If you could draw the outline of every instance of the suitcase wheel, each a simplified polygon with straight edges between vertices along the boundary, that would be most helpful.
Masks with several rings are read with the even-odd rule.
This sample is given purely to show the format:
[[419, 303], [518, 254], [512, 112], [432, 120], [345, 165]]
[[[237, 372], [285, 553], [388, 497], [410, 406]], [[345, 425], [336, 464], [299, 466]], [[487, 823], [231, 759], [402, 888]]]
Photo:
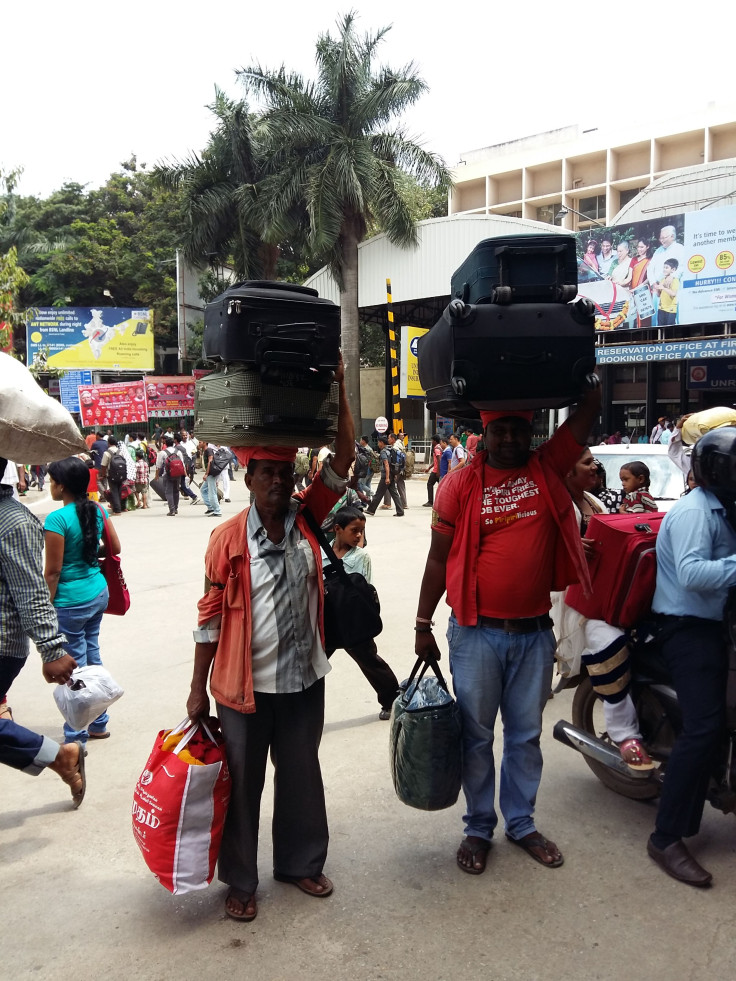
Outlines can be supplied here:
[[571, 313], [573, 318], [577, 323], [584, 324], [590, 323], [595, 314], [595, 305], [591, 299], [580, 296], [571, 304]]
[[461, 299], [452, 299], [449, 304], [447, 310], [448, 315], [451, 320], [462, 320], [469, 316], [472, 308]]

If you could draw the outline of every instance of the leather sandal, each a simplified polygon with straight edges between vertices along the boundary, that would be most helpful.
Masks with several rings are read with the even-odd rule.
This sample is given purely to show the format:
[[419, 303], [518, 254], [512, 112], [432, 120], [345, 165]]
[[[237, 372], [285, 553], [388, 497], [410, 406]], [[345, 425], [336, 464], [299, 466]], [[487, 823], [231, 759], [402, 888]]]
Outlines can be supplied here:
[[324, 898], [328, 896], [333, 892], [334, 886], [332, 882], [327, 877], [322, 874], [316, 876], [300, 878], [285, 876], [281, 874], [274, 872], [274, 878], [280, 882], [292, 884], [308, 895], [318, 898]]

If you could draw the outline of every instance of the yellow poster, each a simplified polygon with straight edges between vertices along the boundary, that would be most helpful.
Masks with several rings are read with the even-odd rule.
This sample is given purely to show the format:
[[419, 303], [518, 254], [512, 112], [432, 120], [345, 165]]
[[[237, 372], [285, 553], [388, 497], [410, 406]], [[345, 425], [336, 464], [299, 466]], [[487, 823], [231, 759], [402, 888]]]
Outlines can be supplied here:
[[64, 369], [90, 369], [98, 371], [150, 371], [154, 369], [154, 344], [153, 311], [148, 309], [101, 307], [97, 308], [42, 308], [35, 311], [35, 316], [27, 323], [27, 344], [29, 365], [39, 359], [54, 367]]
[[400, 395], [404, 398], [425, 398], [425, 393], [419, 381], [417, 351], [417, 344], [420, 337], [427, 333], [428, 328], [409, 326], [401, 326], [401, 384]]

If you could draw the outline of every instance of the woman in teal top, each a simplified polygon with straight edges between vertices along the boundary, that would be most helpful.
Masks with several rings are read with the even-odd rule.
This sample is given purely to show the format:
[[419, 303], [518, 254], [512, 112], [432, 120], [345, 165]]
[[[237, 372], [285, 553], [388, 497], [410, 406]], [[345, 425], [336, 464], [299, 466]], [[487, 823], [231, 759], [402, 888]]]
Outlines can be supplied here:
[[[60, 629], [68, 639], [64, 647], [80, 666], [102, 664], [99, 649], [99, 634], [102, 617], [108, 602], [108, 587], [98, 565], [98, 550], [104, 522], [108, 521], [106, 511], [86, 497], [90, 474], [87, 464], [77, 457], [71, 457], [50, 464], [48, 470], [52, 500], [63, 502], [64, 506], [48, 515], [45, 522], [45, 577], [57, 614]], [[108, 716], [106, 711], [91, 723], [88, 730], [77, 731], [64, 722], [65, 742], [86, 742], [88, 738], [105, 738], [109, 736], [107, 728]], [[113, 525], [108, 523], [109, 542], [115, 555], [120, 553], [120, 543]]]

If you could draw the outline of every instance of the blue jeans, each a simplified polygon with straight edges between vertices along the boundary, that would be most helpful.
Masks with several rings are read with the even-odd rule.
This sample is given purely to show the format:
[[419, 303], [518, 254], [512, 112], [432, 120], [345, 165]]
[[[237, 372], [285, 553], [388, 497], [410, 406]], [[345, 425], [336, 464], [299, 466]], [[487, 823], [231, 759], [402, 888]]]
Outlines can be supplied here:
[[201, 487], [201, 496], [207, 508], [211, 510], [217, 515], [221, 514], [221, 511], [218, 499], [216, 482], [217, 478], [214, 476], [207, 476], [203, 481]]
[[[79, 667], [102, 664], [99, 648], [99, 632], [103, 613], [107, 606], [109, 595], [106, 585], [98, 596], [84, 604], [71, 607], [57, 607], [56, 611], [60, 630], [67, 638], [64, 648], [76, 661]], [[73, 742], [77, 740], [86, 743], [88, 736], [88, 730], [76, 731], [65, 721], [64, 726], [65, 743]], [[105, 731], [109, 716], [104, 712], [89, 725], [89, 732], [101, 732]]]
[[504, 741], [500, 781], [499, 802], [508, 835], [516, 840], [536, 830], [533, 819], [534, 808], [542, 771], [540, 740], [543, 710], [549, 695], [553, 670], [555, 643], [552, 630], [521, 634], [485, 627], [463, 627], [451, 616], [447, 633], [454, 689], [463, 719], [463, 789], [466, 797], [465, 834], [490, 840], [498, 821], [495, 809], [494, 725], [500, 707], [503, 724]]

